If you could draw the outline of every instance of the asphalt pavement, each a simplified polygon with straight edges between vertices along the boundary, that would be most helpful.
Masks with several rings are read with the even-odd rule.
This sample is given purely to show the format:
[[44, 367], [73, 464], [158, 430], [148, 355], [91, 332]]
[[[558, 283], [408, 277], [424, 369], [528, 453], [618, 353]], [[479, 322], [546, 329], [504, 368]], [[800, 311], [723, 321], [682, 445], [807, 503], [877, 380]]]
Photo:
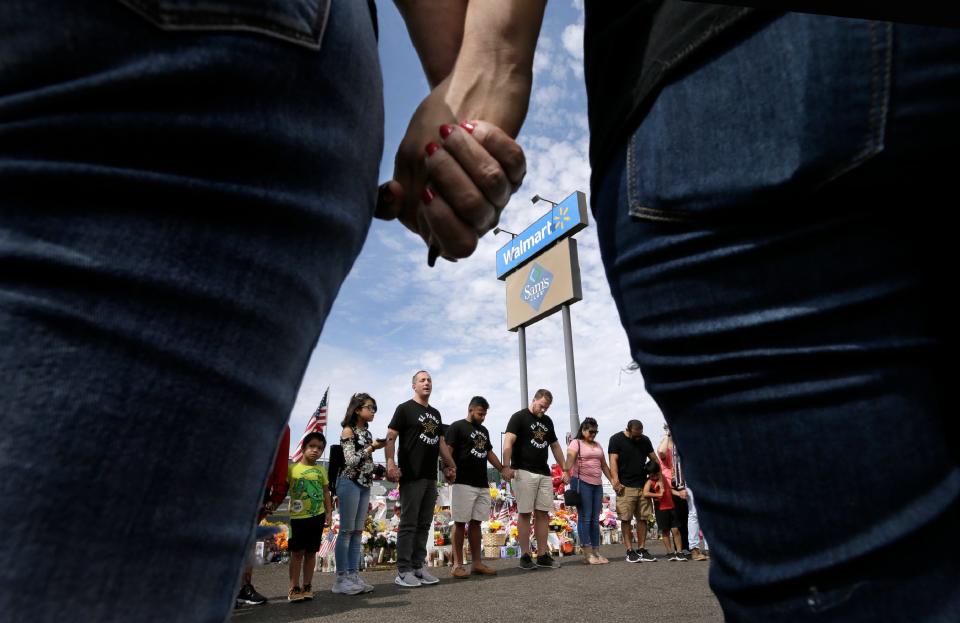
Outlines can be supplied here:
[[[513, 621], [519, 623], [570, 621], [616, 622], [642, 620], [646, 622], [716, 623], [723, 620], [720, 608], [707, 583], [709, 561], [626, 563], [621, 544], [601, 547], [601, 553], [612, 561], [607, 565], [585, 565], [581, 556], [564, 556], [561, 569], [520, 570], [517, 559], [484, 559], [484, 563], [498, 570], [498, 575], [489, 577], [472, 576], [464, 581], [450, 577], [451, 567], [429, 568], [442, 581], [437, 585], [405, 589], [394, 584], [395, 571], [363, 572], [363, 577], [377, 588], [367, 595], [349, 596], [330, 593], [334, 574], [317, 572], [313, 581], [314, 599], [307, 602], [287, 603], [288, 572], [287, 564], [272, 564], [254, 569], [254, 585], [258, 591], [269, 598], [269, 603], [261, 606], [247, 606], [236, 609], [230, 623], [333, 622], [341, 623], [383, 621], [394, 623], [446, 621], [469, 622]], [[664, 555], [663, 545], [648, 543], [648, 549], [657, 557]]]

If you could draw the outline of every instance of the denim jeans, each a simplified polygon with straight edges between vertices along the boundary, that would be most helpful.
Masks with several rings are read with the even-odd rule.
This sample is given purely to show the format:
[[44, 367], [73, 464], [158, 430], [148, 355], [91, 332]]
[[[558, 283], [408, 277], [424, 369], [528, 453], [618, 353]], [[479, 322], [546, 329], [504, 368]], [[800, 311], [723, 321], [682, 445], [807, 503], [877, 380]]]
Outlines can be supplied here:
[[578, 507], [577, 531], [582, 547], [600, 547], [599, 515], [601, 511], [602, 497], [602, 485], [595, 485], [584, 482], [576, 478], [571, 478], [569, 488], [581, 492], [581, 503]]
[[362, 548], [362, 533], [367, 515], [368, 506], [370, 495], [370, 488], [361, 486], [348, 478], [342, 476], [337, 479], [337, 490], [340, 518], [340, 532], [335, 547], [335, 557], [338, 576], [359, 572], [359, 561]]
[[[165, 14], [184, 30], [164, 30], [119, 2], [33, 1], [0, 2], [0, 399], [0, 493], [9, 503], [0, 504], [0, 613], [26, 613], [32, 621], [222, 621], [230, 614], [266, 478], [309, 357], [334, 298], [362, 245], [373, 213], [382, 140], [382, 93], [372, 17], [364, 2], [313, 3], [306, 0], [135, 2], [139, 7], [178, 6]], [[267, 5], [267, 14], [252, 16], [250, 7]]]
[[666, 86], [604, 178], [593, 200], [602, 256], [631, 352], [684, 453], [686, 473], [713, 556], [709, 579], [728, 620], [957, 620], [960, 615], [960, 572], [952, 551], [939, 546], [957, 526], [960, 485], [956, 418], [946, 406], [946, 323], [957, 316], [943, 273], [956, 235], [947, 222], [956, 176], [954, 154], [960, 137], [960, 31], [789, 14], [724, 49]]
[[433, 518], [437, 496], [436, 482], [431, 479], [420, 479], [400, 482], [400, 492], [401, 514], [397, 538], [397, 571], [401, 573], [422, 568], [426, 559], [427, 541], [433, 534]]
[[704, 550], [708, 550], [708, 544], [706, 538], [700, 536], [700, 527], [697, 510], [692, 489], [687, 488], [687, 501], [689, 509], [687, 524], [689, 543], [690, 550], [697, 548]]

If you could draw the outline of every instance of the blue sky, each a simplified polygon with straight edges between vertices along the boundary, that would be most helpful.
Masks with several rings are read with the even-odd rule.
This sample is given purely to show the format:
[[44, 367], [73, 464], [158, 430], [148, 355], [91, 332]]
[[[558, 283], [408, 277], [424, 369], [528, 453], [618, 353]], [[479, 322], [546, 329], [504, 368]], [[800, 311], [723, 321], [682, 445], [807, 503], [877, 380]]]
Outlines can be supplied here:
[[[431, 404], [439, 409], [446, 423], [465, 416], [470, 397], [482, 394], [491, 404], [486, 425], [495, 441], [520, 404], [517, 335], [505, 329], [505, 284], [495, 278], [495, 252], [508, 238], [487, 234], [472, 257], [453, 264], [440, 260], [432, 270], [426, 265], [427, 251], [421, 240], [396, 222], [375, 221], [361, 254], [341, 290], [307, 370], [290, 421], [295, 441], [329, 384], [331, 425], [336, 432], [351, 394], [363, 390], [376, 398], [380, 409], [371, 430], [382, 437], [396, 405], [412, 397], [411, 377], [417, 369], [429, 369], [435, 382]], [[589, 193], [588, 135], [582, 69], [582, 2], [550, 1], [535, 57], [533, 95], [526, 123], [518, 139], [526, 154], [529, 169], [523, 185], [502, 214], [500, 226], [517, 233], [551, 207], [529, 201], [536, 193], [558, 202], [577, 189]], [[579, 415], [597, 418], [604, 441], [631, 419], [640, 419], [654, 444], [661, 438], [662, 415], [644, 388], [640, 373], [624, 371], [632, 359], [604, 276], [593, 223], [577, 235], [584, 299], [571, 307]], [[392, 0], [378, 0], [386, 117], [385, 147], [380, 172], [381, 182], [391, 178], [394, 155], [412, 112], [429, 91], [421, 67]], [[570, 426], [561, 317], [560, 312], [526, 329], [529, 388], [548, 387], [555, 397], [550, 412], [561, 439]]]

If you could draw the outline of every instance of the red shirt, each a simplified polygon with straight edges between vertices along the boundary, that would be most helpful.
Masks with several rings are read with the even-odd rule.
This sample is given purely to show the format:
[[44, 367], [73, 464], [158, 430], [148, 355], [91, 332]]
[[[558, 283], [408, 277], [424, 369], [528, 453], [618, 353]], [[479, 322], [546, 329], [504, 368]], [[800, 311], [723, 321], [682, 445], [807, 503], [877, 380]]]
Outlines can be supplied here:
[[[281, 436], [271, 473], [268, 478], [264, 495], [264, 504], [268, 501], [272, 501], [276, 506], [283, 502], [287, 492], [287, 476], [289, 461], [290, 430], [288, 425]], [[258, 516], [258, 521], [262, 521], [268, 514], [262, 507]]]
[[[656, 506], [660, 510], [669, 510], [675, 508], [670, 487], [666, 487], [664, 490], [663, 495], [658, 502], [657, 498], [653, 498]], [[661, 489], [658, 481], [652, 480], [653, 484], [651, 488], [651, 492], [656, 493]]]

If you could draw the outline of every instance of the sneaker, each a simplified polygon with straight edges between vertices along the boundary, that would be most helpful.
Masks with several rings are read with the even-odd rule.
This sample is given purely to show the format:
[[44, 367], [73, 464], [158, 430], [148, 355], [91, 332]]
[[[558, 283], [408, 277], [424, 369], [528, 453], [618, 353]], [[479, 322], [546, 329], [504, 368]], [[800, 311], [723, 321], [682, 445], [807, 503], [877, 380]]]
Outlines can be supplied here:
[[627, 550], [625, 560], [629, 563], [640, 563], [642, 560], [640, 555], [638, 551], [630, 549], [632, 550]]
[[658, 560], [657, 558], [650, 554], [648, 550], [644, 549], [641, 549], [637, 551], [641, 562], [657, 562]]
[[524, 570], [534, 570], [538, 567], [531, 558], [530, 554], [523, 554], [520, 559], [519, 567]]
[[295, 586], [289, 590], [288, 595], [288, 602], [299, 602], [304, 600], [300, 586]]
[[705, 561], [709, 558], [703, 554], [699, 548], [695, 547], [691, 551], [691, 556], [692, 560], [697, 561]]
[[363, 592], [363, 587], [354, 583], [353, 579], [348, 575], [338, 575], [331, 589], [331, 592], [336, 594], [355, 595]]
[[374, 586], [368, 583], [357, 573], [354, 573], [349, 576], [352, 582], [356, 585], [362, 588], [362, 593], [367, 593], [372, 592], [375, 588]]
[[688, 555], [681, 551], [676, 553], [676, 560], [684, 562], [689, 561]]
[[399, 573], [395, 579], [395, 584], [404, 587], [419, 587], [423, 584], [416, 576], [413, 571], [406, 571], [408, 572]]
[[308, 584], [305, 584], [301, 592], [301, 596], [303, 600], [312, 600], [313, 598], [312, 585]]
[[440, 580], [427, 571], [424, 567], [419, 569], [415, 570], [414, 575], [419, 580], [421, 584], [426, 585], [431, 585], [439, 583]]
[[266, 597], [258, 593], [251, 584], [246, 584], [241, 589], [236, 599], [237, 605], [260, 605], [264, 604], [268, 601]]
[[538, 567], [551, 568], [556, 569], [562, 567], [559, 561], [554, 560], [550, 554], [546, 553], [546, 554], [539, 555], [536, 559], [536, 566]]

